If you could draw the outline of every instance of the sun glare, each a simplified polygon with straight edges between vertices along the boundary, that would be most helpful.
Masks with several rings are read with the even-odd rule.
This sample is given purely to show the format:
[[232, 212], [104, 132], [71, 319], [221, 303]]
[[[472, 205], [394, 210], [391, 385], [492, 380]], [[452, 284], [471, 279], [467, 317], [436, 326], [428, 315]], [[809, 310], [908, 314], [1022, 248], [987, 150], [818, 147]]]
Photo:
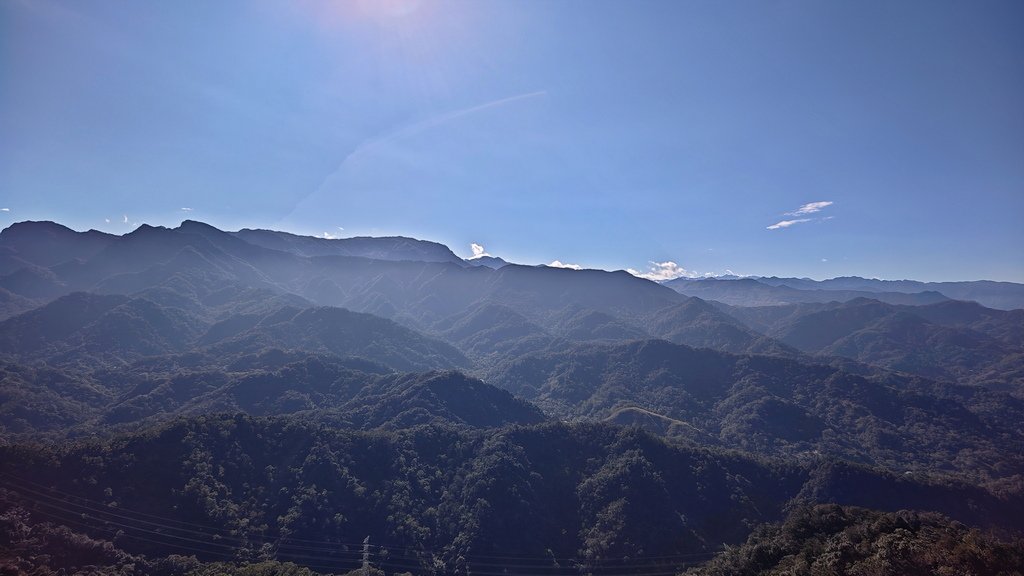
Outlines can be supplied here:
[[364, 14], [370, 17], [377, 18], [402, 18], [414, 15], [417, 11], [421, 4], [420, 0], [360, 0], [358, 3], [359, 10]]
[[315, 17], [318, 22], [332, 27], [346, 22], [350, 23], [371, 21], [385, 25], [402, 23], [403, 25], [421, 19], [425, 12], [422, 0], [357, 0], [349, 1], [327, 0], [304, 0], [298, 4], [303, 7], [303, 11]]

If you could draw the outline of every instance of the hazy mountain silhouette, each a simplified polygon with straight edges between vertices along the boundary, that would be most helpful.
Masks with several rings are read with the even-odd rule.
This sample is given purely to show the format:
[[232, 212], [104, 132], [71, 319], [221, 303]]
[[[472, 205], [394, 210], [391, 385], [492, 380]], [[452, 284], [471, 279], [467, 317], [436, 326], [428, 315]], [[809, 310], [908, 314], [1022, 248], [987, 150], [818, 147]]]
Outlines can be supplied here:
[[761, 353], [787, 355], [795, 355], [795, 350], [789, 349], [784, 345], [752, 330], [734, 317], [700, 298], [692, 297], [679, 304], [660, 311], [651, 316], [648, 324], [651, 334], [676, 343], [736, 353]]
[[761, 328], [768, 335], [803, 351], [832, 356], [843, 356], [887, 368], [958, 382], [980, 384], [1000, 390], [1024, 391], [1024, 343], [1021, 338], [1024, 327], [1024, 310], [1004, 311], [985, 308], [975, 303], [951, 301], [924, 306], [895, 306], [868, 299], [857, 299], [841, 304], [756, 308], [733, 308], [729, 312]]
[[[76, 293], [58, 299], [42, 307], [0, 322], [0, 339], [7, 353], [22, 361], [44, 360], [53, 364], [83, 363], [97, 367], [113, 362], [132, 362], [143, 357], [198, 350], [222, 358], [232, 358], [271, 346], [315, 353], [363, 357], [399, 370], [421, 370], [469, 366], [465, 357], [450, 345], [422, 335], [386, 319], [336, 308], [281, 306], [264, 309], [250, 307], [214, 322], [201, 311], [162, 306], [144, 298]], [[273, 304], [279, 302], [275, 296], [263, 294]]]
[[[1024, 468], [1024, 461], [1016, 451], [1024, 447], [1024, 438], [1005, 417], [1009, 414], [1024, 416], [1024, 400], [974, 387], [947, 387], [925, 381], [893, 376], [863, 377], [828, 366], [812, 365], [781, 357], [735, 355], [653, 340], [610, 345], [577, 345], [565, 351], [525, 356], [509, 364], [491, 381], [535, 403], [554, 416], [622, 420], [621, 409], [635, 407], [678, 424], [673, 432], [696, 439], [714, 438], [722, 445], [790, 457], [818, 453], [905, 470], [926, 469], [976, 474], [975, 462], [957, 462], [957, 455], [963, 448], [975, 454], [988, 453], [1005, 475]], [[657, 430], [667, 422], [655, 422]]]
[[326, 353], [341, 356], [363, 357], [402, 371], [464, 367], [469, 366], [465, 357], [450, 345], [424, 336], [384, 318], [331, 307], [302, 308], [282, 308], [259, 320], [254, 326], [213, 345], [211, 353], [230, 356], [242, 351], [250, 352], [269, 347], [280, 347], [315, 353]]
[[[368, 237], [336, 238], [330, 239], [296, 235], [272, 230], [243, 229], [232, 234], [250, 244], [307, 257], [320, 256], [354, 256], [374, 259], [461, 263], [462, 259], [455, 255], [448, 247], [438, 243], [404, 237]], [[182, 227], [186, 227], [191, 221], [182, 222]]]
[[926, 290], [912, 293], [841, 289], [826, 289], [819, 287], [797, 288], [784, 284], [774, 285], [765, 283], [761, 279], [745, 278], [734, 279], [704, 278], [699, 279], [679, 278], [663, 283], [683, 294], [721, 302], [737, 306], [768, 306], [798, 303], [829, 302], [836, 301], [840, 302], [865, 297], [896, 304], [924, 305], [946, 300], [946, 296], [936, 290]]
[[[758, 277], [758, 281], [765, 284], [809, 290], [822, 289], [831, 291], [840, 290], [850, 290], [872, 292], [899, 292], [911, 294], [927, 291], [937, 291], [951, 299], [974, 301], [988, 307], [1007, 310], [1024, 308], [1024, 284], [984, 280], [956, 282], [922, 282], [910, 280], [887, 280], [869, 279], [853, 276], [855, 277], [842, 277], [819, 281], [803, 278]], [[876, 296], [868, 296], [884, 301], [890, 301]], [[890, 302], [894, 303], [913, 304], [916, 302]]]

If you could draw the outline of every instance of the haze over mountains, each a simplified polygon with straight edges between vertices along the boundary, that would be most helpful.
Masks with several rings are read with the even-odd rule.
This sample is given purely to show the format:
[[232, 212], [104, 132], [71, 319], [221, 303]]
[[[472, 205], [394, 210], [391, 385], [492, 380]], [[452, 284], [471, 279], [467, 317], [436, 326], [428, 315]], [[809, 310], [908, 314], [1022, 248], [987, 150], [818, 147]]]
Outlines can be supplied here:
[[[290, 561], [323, 572], [344, 573], [360, 564], [354, 546], [371, 535], [376, 566], [388, 573], [471, 574], [512, 564], [512, 573], [670, 574], [715, 557], [724, 544], [740, 545], [701, 569], [708, 573], [807, 553], [813, 539], [854, 530], [884, 549], [895, 526], [907, 526], [922, 547], [942, 547], [936, 529], [974, 535], [980, 565], [1000, 567], [1015, 546], [973, 530], [991, 529], [1010, 539], [1024, 530], [1024, 285], [992, 282], [917, 283], [845, 278], [822, 281], [770, 278], [644, 280], [628, 273], [512, 264], [492, 256], [463, 260], [442, 244], [402, 237], [325, 239], [265, 230], [225, 231], [187, 220], [176, 229], [143, 226], [124, 236], [73, 231], [53, 222], [22, 222], [0, 233], [0, 538], [19, 553], [0, 557], [19, 570], [95, 567], [114, 573], [200, 574], [204, 570], [246, 570], [239, 563]], [[750, 557], [780, 538], [790, 538], [777, 557]], [[63, 542], [64, 556], [42, 560], [46, 543]], [[816, 527], [794, 542], [799, 525]]]
[[894, 281], [848, 277], [819, 281], [803, 278], [748, 277], [730, 279], [708, 278], [697, 279], [679, 278], [665, 283], [681, 293], [713, 299], [724, 303], [744, 306], [841, 301], [862, 297], [874, 299], [889, 303], [916, 305], [934, 303], [950, 299], [979, 302], [987, 307], [1010, 310], [1024, 307], [1024, 285], [1008, 282], [979, 281], [961, 282], [919, 282], [906, 280]]

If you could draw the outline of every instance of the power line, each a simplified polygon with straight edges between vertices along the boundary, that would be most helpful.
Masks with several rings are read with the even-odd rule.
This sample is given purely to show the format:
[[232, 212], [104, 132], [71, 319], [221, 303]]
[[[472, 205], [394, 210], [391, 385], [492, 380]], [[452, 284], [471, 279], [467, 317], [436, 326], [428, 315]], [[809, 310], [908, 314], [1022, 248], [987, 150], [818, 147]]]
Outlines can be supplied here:
[[[174, 519], [118, 507], [113, 512], [109, 504], [64, 492], [29, 481], [18, 479], [22, 483], [32, 484], [52, 493], [92, 504], [93, 508], [84, 504], [74, 504], [84, 508], [123, 519], [150, 524], [171, 530], [187, 532], [188, 530], [171, 526], [164, 522], [170, 522], [200, 527], [213, 532], [229, 532], [229, 529], [212, 527], [207, 525], [185, 522]], [[313, 540], [294, 538], [290, 536], [279, 536], [275, 537], [258, 533], [247, 534], [246, 539], [231, 534], [214, 536], [227, 540], [245, 541], [255, 539], [260, 539], [277, 542], [283, 540], [318, 544], [321, 547], [305, 547], [289, 544], [289, 548], [321, 551], [323, 546], [335, 551], [338, 545], [350, 546], [354, 548], [361, 548], [363, 543], [347, 542], [336, 540]], [[541, 556], [531, 555], [496, 555], [469, 553], [471, 558], [483, 558], [509, 560], [523, 560], [530, 559], [543, 560], [546, 567], [550, 561], [560, 561], [566, 563], [580, 562], [579, 558], [560, 558], [548, 555]], [[411, 551], [417, 554], [427, 554], [440, 555], [436, 552], [428, 549], [415, 549], [406, 547], [370, 544], [371, 547], [393, 552], [398, 550]], [[700, 552], [694, 553], [659, 556], [643, 556], [643, 560], [667, 559], [665, 560], [711, 555], [718, 552]], [[14, 490], [28, 492], [53, 499], [58, 499], [54, 496], [15, 485]], [[133, 518], [127, 514], [136, 514], [158, 519], [162, 522]], [[13, 478], [10, 474], [0, 472], [0, 474]]]
[[[121, 534], [133, 539], [163, 546], [172, 546], [208, 554], [214, 553], [209, 547], [223, 548], [235, 552], [247, 545], [259, 544], [258, 539], [279, 545], [274, 555], [290, 559], [345, 561], [344, 554], [359, 554], [353, 551], [338, 550], [337, 546], [348, 544], [340, 541], [294, 540], [331, 547], [329, 551], [322, 548], [287, 544], [281, 551], [282, 544], [291, 538], [287, 536], [273, 537], [261, 534], [246, 534], [244, 538], [234, 535], [211, 534], [130, 516], [135, 514], [178, 524], [200, 527], [213, 532], [226, 532], [226, 530], [122, 508], [111, 511], [109, 505], [44, 486], [45, 491], [101, 506], [97, 508], [84, 504], [62, 500], [56, 496], [29, 489], [23, 486], [12, 486], [14, 491], [36, 495], [35, 503], [78, 516], [87, 515], [81, 510], [91, 511], [96, 521], [126, 529], [201, 545], [206, 548], [199, 549], [176, 542], [172, 544], [129, 534]], [[690, 564], [696, 559], [713, 557], [717, 552], [706, 552], [637, 558], [644, 561], [647, 566], [635, 563], [630, 567], [630, 561], [614, 560], [614, 565], [602, 565], [602, 561], [588, 561], [580, 558], [562, 559], [553, 556], [515, 555], [457, 554], [453, 551], [441, 553], [427, 549], [417, 549], [371, 545], [378, 550], [379, 564], [385, 563], [400, 568], [420, 568], [438, 558], [449, 557], [451, 562], [462, 558], [466, 564], [489, 568], [526, 569], [544, 571], [573, 571], [584, 570], [603, 573], [608, 570], [626, 569], [633, 575], [653, 576], [657, 573], [643, 571]], [[219, 539], [234, 545], [191, 538], [167, 532], [163, 530]], [[159, 528], [154, 530], [105, 518], [100, 515]], [[37, 498], [43, 498], [83, 509], [71, 510]], [[4, 476], [37, 486], [41, 485], [0, 472]], [[289, 550], [306, 550], [319, 554], [294, 554]], [[76, 520], [79, 525], [92, 529], [97, 527]], [[484, 562], [488, 560], [511, 560], [517, 562]], [[485, 572], [473, 570], [476, 575], [485, 576]], [[301, 562], [311, 567], [311, 563]]]
[[[22, 484], [31, 484], [47, 492], [88, 503], [93, 505], [92, 510], [96, 512], [110, 515], [124, 519], [156, 525], [170, 530], [187, 531], [167, 524], [172, 523], [192, 526], [214, 532], [229, 533], [225, 535], [214, 534], [221, 539], [244, 541], [239, 537], [231, 534], [228, 529], [184, 521], [120, 507], [113, 511], [109, 505], [105, 503], [55, 489], [41, 484], [16, 477], [8, 473], [0, 472], [0, 476], [5, 476]], [[315, 540], [296, 538], [285, 535], [274, 536], [251, 533], [247, 537], [277, 542], [283, 540], [320, 545], [312, 548], [292, 545], [288, 548], [313, 550], [320, 551], [322, 547], [336, 550], [339, 545], [362, 549], [364, 542], [347, 542], [339, 540]], [[549, 562], [553, 560], [565, 563], [581, 562], [579, 558], [560, 558], [548, 555], [541, 556], [533, 555], [497, 555], [470, 553], [472, 558], [481, 558], [505, 560], [523, 560], [534, 559]], [[400, 550], [440, 555], [436, 552], [428, 549], [417, 549], [405, 547], [369, 544], [371, 548], [393, 551]], [[718, 552], [699, 552], [694, 553], [657, 556], [644, 556], [645, 560], [684, 558], [714, 554]], [[28, 489], [21, 486], [11, 486], [15, 491], [27, 491], [53, 498], [57, 497]], [[130, 513], [156, 519], [161, 522], [131, 518]], [[82, 507], [91, 508], [87, 505], [77, 504]]]

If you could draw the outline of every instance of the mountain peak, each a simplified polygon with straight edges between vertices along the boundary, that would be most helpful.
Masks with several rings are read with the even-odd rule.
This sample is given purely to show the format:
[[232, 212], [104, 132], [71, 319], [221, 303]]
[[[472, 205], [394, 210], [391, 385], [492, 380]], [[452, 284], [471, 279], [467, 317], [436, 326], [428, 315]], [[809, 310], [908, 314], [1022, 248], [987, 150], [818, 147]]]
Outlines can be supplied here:
[[141, 223], [137, 228], [125, 235], [126, 236], [138, 235], [147, 234], [157, 231], [170, 231], [171, 229], [161, 226], [153, 226], [145, 223]]
[[473, 266], [482, 266], [494, 269], [498, 269], [510, 264], [510, 263], [499, 257], [489, 256], [480, 256], [477, 257], [466, 259], [465, 262]]
[[0, 231], [0, 236], [9, 237], [12, 235], [35, 234], [43, 233], [52, 234], [77, 234], [79, 233], [61, 224], [51, 221], [24, 221], [14, 223]]
[[50, 221], [24, 221], [13, 224], [0, 232], [0, 246], [7, 255], [7, 262], [0, 265], [0, 269], [10, 272], [27, 264], [44, 267], [48, 267], [76, 259], [86, 259], [116, 240], [116, 236], [97, 231], [79, 232], [60, 224]]
[[197, 230], [208, 231], [214, 231], [223, 232], [212, 225], [203, 222], [189, 219], [188, 219], [182, 221], [176, 230], [183, 231]]

